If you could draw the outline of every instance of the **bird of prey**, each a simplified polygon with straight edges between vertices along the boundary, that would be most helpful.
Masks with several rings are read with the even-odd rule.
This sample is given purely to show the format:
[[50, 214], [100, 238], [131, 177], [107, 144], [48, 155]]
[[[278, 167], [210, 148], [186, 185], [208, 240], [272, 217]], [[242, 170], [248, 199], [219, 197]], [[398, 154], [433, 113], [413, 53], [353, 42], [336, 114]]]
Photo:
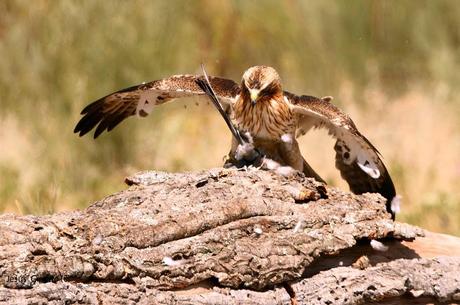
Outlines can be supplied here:
[[[304, 134], [313, 128], [326, 128], [336, 140], [334, 148], [336, 155], [336, 167], [349, 185], [351, 191], [357, 194], [368, 192], [377, 192], [387, 199], [387, 210], [394, 216], [390, 203], [396, 195], [394, 185], [377, 149], [359, 131], [351, 119], [339, 109], [331, 103], [332, 97], [319, 98], [305, 95], [300, 96], [283, 90], [279, 74], [274, 68], [266, 66], [254, 66], [245, 71], [240, 84], [228, 79], [217, 77], [209, 77], [209, 82], [226, 111], [230, 116], [239, 132], [251, 138], [251, 142], [258, 151], [281, 166], [288, 166], [318, 180], [323, 181], [319, 175], [310, 167], [301, 154], [296, 138]], [[95, 127], [94, 139], [105, 131], [110, 131], [126, 118], [132, 116], [147, 117], [155, 107], [178, 98], [197, 96], [207, 97], [197, 82], [204, 77], [200, 75], [177, 75], [130, 87], [110, 94], [86, 106], [81, 112], [83, 116], [73, 131], [83, 136]], [[241, 160], [238, 143], [234, 138], [226, 164], [239, 164]]]

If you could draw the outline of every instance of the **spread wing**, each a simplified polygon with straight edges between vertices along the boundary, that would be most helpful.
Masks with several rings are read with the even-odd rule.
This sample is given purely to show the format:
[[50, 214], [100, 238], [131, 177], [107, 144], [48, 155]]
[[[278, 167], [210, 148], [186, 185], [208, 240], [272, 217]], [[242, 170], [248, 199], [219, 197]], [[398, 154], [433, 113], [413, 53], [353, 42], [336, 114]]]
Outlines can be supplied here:
[[[144, 117], [148, 115], [154, 107], [177, 98], [195, 96], [204, 96], [204, 93], [196, 83], [197, 79], [203, 76], [187, 75], [179, 75], [134, 86], [112, 93], [86, 106], [81, 113], [83, 115], [73, 131], [81, 136], [83, 136], [95, 127], [94, 139], [106, 130], [110, 131], [126, 118], [135, 115], [139, 117]], [[215, 77], [210, 77], [210, 82], [221, 102], [230, 104], [239, 93], [239, 85], [232, 80]]]
[[289, 92], [285, 92], [285, 96], [289, 103], [293, 111], [298, 116], [298, 125], [296, 137], [304, 134], [313, 127], [317, 128], [324, 127], [328, 129], [329, 133], [337, 139], [334, 148], [336, 152], [336, 166], [339, 170], [342, 176], [348, 183], [352, 192], [359, 194], [367, 192], [375, 192], [379, 193], [387, 199], [387, 210], [393, 214], [391, 210], [391, 201], [396, 195], [394, 185], [377, 149], [360, 133], [351, 119], [344, 113], [330, 102], [330, 97], [320, 99], [312, 96], [297, 96]]

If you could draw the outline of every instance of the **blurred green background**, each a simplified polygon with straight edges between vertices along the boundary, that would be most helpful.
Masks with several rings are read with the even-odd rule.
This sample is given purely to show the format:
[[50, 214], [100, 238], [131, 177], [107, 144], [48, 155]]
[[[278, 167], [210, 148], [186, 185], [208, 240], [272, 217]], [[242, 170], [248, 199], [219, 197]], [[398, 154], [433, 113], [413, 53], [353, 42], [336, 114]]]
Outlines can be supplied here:
[[[84, 105], [108, 93], [135, 84], [176, 74], [200, 72], [200, 62], [206, 63], [208, 73], [239, 80], [244, 70], [256, 64], [272, 65], [280, 72], [286, 91], [319, 96], [332, 95], [336, 104], [349, 113], [359, 128], [382, 152], [398, 191], [403, 197], [402, 213], [397, 218], [437, 231], [460, 235], [460, 96], [460, 6], [457, 0], [334, 1], [330, 0], [291, 1], [88, 1], [2, 0], [0, 4], [0, 212], [41, 214], [84, 207], [108, 194], [125, 188], [122, 178], [137, 171], [151, 169], [174, 171], [193, 170], [220, 166], [230, 144], [230, 134], [214, 109], [191, 100], [164, 105], [145, 120], [129, 119], [113, 131], [94, 141], [91, 136], [80, 138], [71, 133]], [[334, 166], [333, 140], [323, 131], [315, 131], [301, 139], [302, 150], [310, 163], [331, 184], [346, 188]]]

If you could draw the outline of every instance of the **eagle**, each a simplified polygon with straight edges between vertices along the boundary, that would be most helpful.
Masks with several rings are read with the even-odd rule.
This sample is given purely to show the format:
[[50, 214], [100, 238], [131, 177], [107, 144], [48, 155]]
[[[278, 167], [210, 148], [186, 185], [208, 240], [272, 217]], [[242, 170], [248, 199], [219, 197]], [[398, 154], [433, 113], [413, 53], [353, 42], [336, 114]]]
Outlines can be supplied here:
[[[239, 132], [249, 138], [252, 145], [262, 154], [280, 166], [289, 167], [319, 181], [325, 182], [303, 158], [296, 139], [314, 128], [326, 128], [331, 136], [335, 138], [335, 165], [353, 193], [360, 194], [368, 192], [379, 193], [387, 199], [386, 210], [394, 216], [392, 202], [396, 197], [395, 187], [378, 151], [366, 137], [361, 134], [350, 117], [333, 104], [331, 97], [319, 98], [307, 95], [297, 95], [283, 90], [280, 76], [274, 68], [267, 66], [254, 66], [245, 71], [239, 84], [231, 79], [210, 76], [207, 80], [217, 96], [225, 111], [229, 116]], [[156, 106], [178, 99], [195, 96], [206, 97], [206, 93], [199, 84], [204, 75], [175, 75], [170, 77], [133, 86], [107, 95], [87, 105], [81, 112], [82, 117], [73, 131], [82, 136], [95, 128], [94, 139], [105, 131], [109, 132], [125, 119], [131, 116], [142, 118], [148, 116]], [[225, 165], [241, 166], [241, 146], [234, 138]]]

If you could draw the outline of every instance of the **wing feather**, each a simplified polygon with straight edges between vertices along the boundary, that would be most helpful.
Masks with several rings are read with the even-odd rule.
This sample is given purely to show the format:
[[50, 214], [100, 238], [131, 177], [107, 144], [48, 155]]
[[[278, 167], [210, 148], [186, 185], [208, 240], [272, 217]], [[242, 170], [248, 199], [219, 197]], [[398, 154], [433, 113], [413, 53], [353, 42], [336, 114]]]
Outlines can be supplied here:
[[331, 98], [323, 99], [310, 96], [298, 96], [285, 91], [285, 96], [293, 111], [298, 116], [298, 135], [302, 135], [310, 129], [325, 127], [333, 137], [337, 139], [334, 148], [336, 152], [336, 168], [340, 171], [341, 175], [347, 182], [353, 192], [359, 194], [367, 192], [378, 192], [387, 199], [387, 209], [394, 217], [394, 213], [391, 210], [391, 201], [396, 195], [395, 187], [378, 151], [366, 137], [360, 133], [352, 120], [338, 108], [329, 102]]
[[[197, 79], [202, 76], [188, 75], [177, 75], [171, 77], [134, 86], [112, 93], [86, 106], [81, 112], [82, 117], [75, 127], [74, 132], [82, 136], [91, 130], [96, 127], [94, 138], [96, 138], [105, 131], [110, 131], [128, 117], [136, 115], [140, 117], [145, 117], [152, 111], [154, 107], [177, 98], [196, 96], [204, 96], [204, 93], [196, 83]], [[239, 93], [239, 88], [238, 84], [231, 80], [217, 77], [210, 77], [211, 84], [222, 102], [230, 104]]]

